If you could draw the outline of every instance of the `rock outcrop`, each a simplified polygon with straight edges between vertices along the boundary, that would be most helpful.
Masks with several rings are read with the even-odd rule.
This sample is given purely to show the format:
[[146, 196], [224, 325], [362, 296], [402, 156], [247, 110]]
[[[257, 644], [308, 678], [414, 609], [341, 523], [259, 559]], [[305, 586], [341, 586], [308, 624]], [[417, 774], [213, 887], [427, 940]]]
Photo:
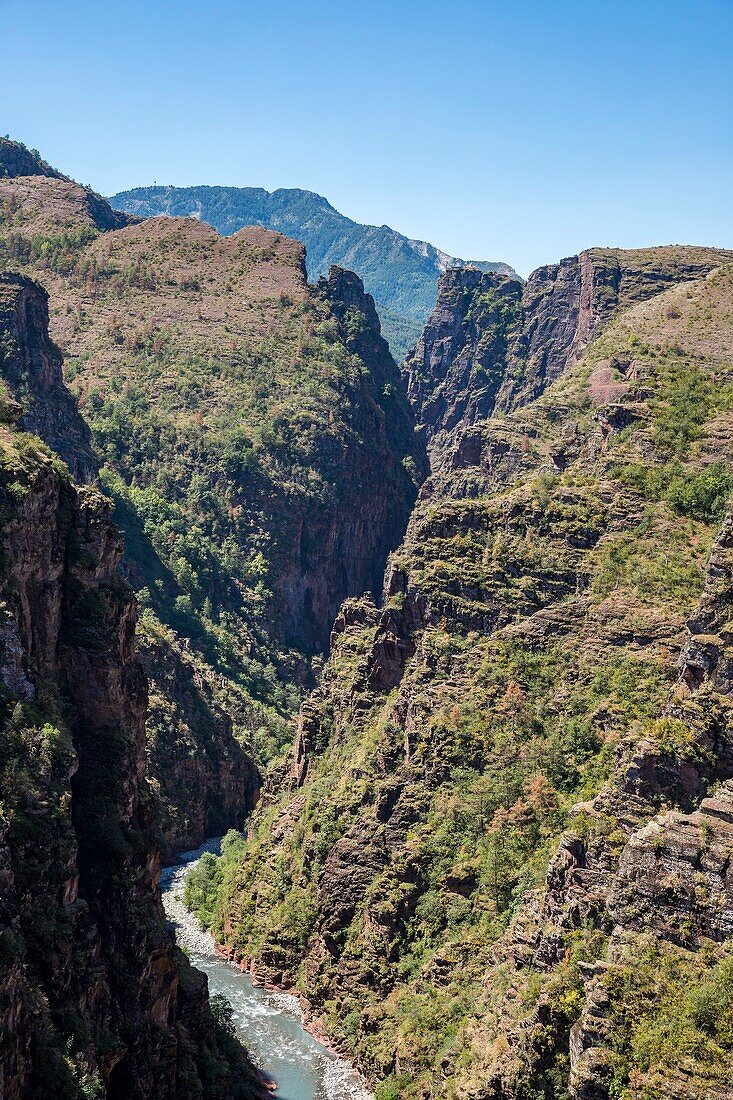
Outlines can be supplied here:
[[40, 437], [68, 466], [75, 480], [82, 483], [93, 482], [98, 475], [98, 462], [93, 452], [90, 431], [79, 412], [77, 403], [63, 382], [61, 354], [48, 337], [48, 295], [41, 286], [22, 276], [10, 274], [0, 274], [0, 330], [3, 334], [3, 343], [0, 349], [0, 371], [10, 395], [18, 404], [18, 427]]
[[0, 178], [41, 175], [50, 178], [63, 179], [67, 178], [42, 159], [37, 151], [29, 149], [21, 143], [0, 137]]
[[472, 269], [450, 269], [440, 280], [437, 304], [415, 348], [407, 356], [402, 368], [415, 417], [435, 452], [444, 436], [462, 425], [465, 429], [496, 412], [505, 413], [534, 398], [579, 359], [619, 309], [644, 301], [673, 285], [700, 278], [733, 255], [722, 250], [689, 248], [640, 250], [590, 250], [535, 271], [524, 284], [506, 275]]

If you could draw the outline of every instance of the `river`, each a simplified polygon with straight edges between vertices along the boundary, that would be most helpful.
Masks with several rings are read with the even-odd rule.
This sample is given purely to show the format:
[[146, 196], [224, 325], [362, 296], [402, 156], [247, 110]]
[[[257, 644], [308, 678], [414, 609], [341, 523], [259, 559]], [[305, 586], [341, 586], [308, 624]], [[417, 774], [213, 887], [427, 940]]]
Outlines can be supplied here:
[[241, 972], [238, 967], [216, 957], [213, 939], [183, 904], [184, 879], [203, 852], [219, 852], [219, 840], [211, 840], [195, 851], [179, 855], [179, 863], [164, 869], [161, 882], [165, 911], [175, 930], [177, 942], [188, 954], [193, 965], [207, 974], [210, 993], [223, 993], [232, 1005], [234, 1022], [253, 1060], [278, 1085], [275, 1097], [279, 1100], [374, 1100], [349, 1062], [329, 1052], [303, 1028], [299, 1001], [293, 995], [265, 990], [254, 985], [250, 976]]

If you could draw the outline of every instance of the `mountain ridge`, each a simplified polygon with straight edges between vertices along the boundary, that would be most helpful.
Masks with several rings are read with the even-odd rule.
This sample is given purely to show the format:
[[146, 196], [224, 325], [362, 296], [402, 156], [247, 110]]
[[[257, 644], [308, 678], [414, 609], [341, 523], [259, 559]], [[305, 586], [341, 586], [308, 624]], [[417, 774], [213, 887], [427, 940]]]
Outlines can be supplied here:
[[340, 213], [323, 195], [305, 189], [280, 188], [270, 192], [263, 188], [242, 188], [213, 185], [181, 187], [155, 185], [117, 193], [108, 201], [132, 215], [145, 217], [163, 214], [201, 218], [226, 236], [251, 223], [282, 232], [305, 243], [309, 278], [325, 275], [331, 263], [354, 271], [363, 279], [366, 290], [374, 296], [385, 333], [398, 362], [416, 339], [436, 300], [438, 277], [449, 267], [471, 266], [516, 275], [509, 265], [496, 261], [467, 261], [451, 256], [428, 242], [410, 238], [387, 226], [364, 225]]

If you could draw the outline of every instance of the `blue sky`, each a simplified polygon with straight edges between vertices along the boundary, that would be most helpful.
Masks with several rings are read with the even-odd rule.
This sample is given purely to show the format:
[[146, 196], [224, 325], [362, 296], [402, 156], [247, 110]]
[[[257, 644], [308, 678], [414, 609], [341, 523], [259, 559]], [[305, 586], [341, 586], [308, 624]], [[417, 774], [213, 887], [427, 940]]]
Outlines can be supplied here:
[[657, 243], [733, 244], [733, 0], [554, 0], [444, 0], [440, 3], [411, 0], [300, 0], [190, 0], [111, 3], [103, 0], [0, 0], [3, 34], [0, 130], [37, 148], [57, 167], [104, 193], [150, 183], [298, 186], [322, 193], [341, 211], [361, 221], [389, 225], [466, 258], [505, 259], [523, 273], [591, 245], [641, 246]]

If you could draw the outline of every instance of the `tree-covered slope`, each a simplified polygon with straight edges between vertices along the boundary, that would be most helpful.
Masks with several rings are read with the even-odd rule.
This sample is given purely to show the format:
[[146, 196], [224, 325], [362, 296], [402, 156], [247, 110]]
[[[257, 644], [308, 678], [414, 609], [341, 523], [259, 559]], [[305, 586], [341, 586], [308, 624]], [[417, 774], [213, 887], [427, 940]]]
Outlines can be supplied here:
[[731, 958], [733, 923], [729, 789], [733, 766], [730, 714], [730, 523], [718, 535], [733, 485], [733, 255], [713, 250], [661, 249], [635, 253], [594, 251], [534, 274], [525, 286], [495, 275], [449, 273], [419, 349], [404, 368], [431, 452], [432, 469], [386, 577], [383, 607], [355, 599], [343, 606], [321, 683], [301, 709], [289, 783], [262, 803], [246, 839], [230, 837], [222, 862], [202, 868], [188, 895], [231, 952], [261, 978], [298, 986], [315, 1021], [353, 1055], [377, 1085], [377, 1097], [531, 1098], [727, 1098], [733, 1064]]
[[500, 262], [465, 261], [449, 256], [427, 242], [411, 240], [387, 226], [371, 226], [357, 223], [335, 210], [324, 197], [301, 189], [279, 189], [271, 193], [263, 189], [207, 186], [191, 187], [152, 187], [136, 188], [112, 196], [110, 203], [115, 207], [141, 217], [168, 215], [199, 218], [224, 234], [232, 234], [249, 225], [262, 225], [305, 243], [309, 276], [313, 279], [326, 274], [332, 264], [356, 271], [376, 301], [385, 335], [398, 362], [415, 342], [436, 300], [438, 277], [449, 267], [473, 264], [481, 269], [513, 273], [509, 266]]
[[[50, 292], [51, 333], [66, 356], [66, 370], [103, 462], [101, 477], [126, 533], [126, 570], [142, 601], [144, 635], [157, 652], [177, 653], [178, 668], [150, 653], [148, 669], [154, 684], [151, 719], [153, 770], [171, 807], [169, 839], [201, 842], [201, 821], [213, 819], [203, 802], [191, 814], [181, 806], [191, 796], [189, 758], [208, 759], [196, 733], [202, 705], [213, 729], [233, 722], [235, 732], [267, 757], [276, 749], [286, 715], [297, 707], [298, 693], [310, 678], [310, 660], [326, 648], [332, 621], [344, 596], [378, 589], [386, 557], [403, 533], [423, 465], [399, 373], [380, 332], [374, 305], [356, 277], [336, 269], [315, 288], [306, 283], [302, 245], [256, 226], [226, 238], [196, 220], [159, 218], [115, 228], [109, 206], [99, 209], [88, 191], [69, 180], [32, 175], [0, 180], [0, 262], [5, 269], [36, 273]], [[189, 677], [202, 685], [198, 701], [179, 699], [172, 714], [165, 702], [171, 685]], [[203, 796], [234, 758], [212, 762], [194, 781]], [[252, 787], [239, 761], [231, 800]], [[236, 820], [240, 825], [250, 800], [240, 799]], [[156, 680], [167, 668], [168, 688]]]

